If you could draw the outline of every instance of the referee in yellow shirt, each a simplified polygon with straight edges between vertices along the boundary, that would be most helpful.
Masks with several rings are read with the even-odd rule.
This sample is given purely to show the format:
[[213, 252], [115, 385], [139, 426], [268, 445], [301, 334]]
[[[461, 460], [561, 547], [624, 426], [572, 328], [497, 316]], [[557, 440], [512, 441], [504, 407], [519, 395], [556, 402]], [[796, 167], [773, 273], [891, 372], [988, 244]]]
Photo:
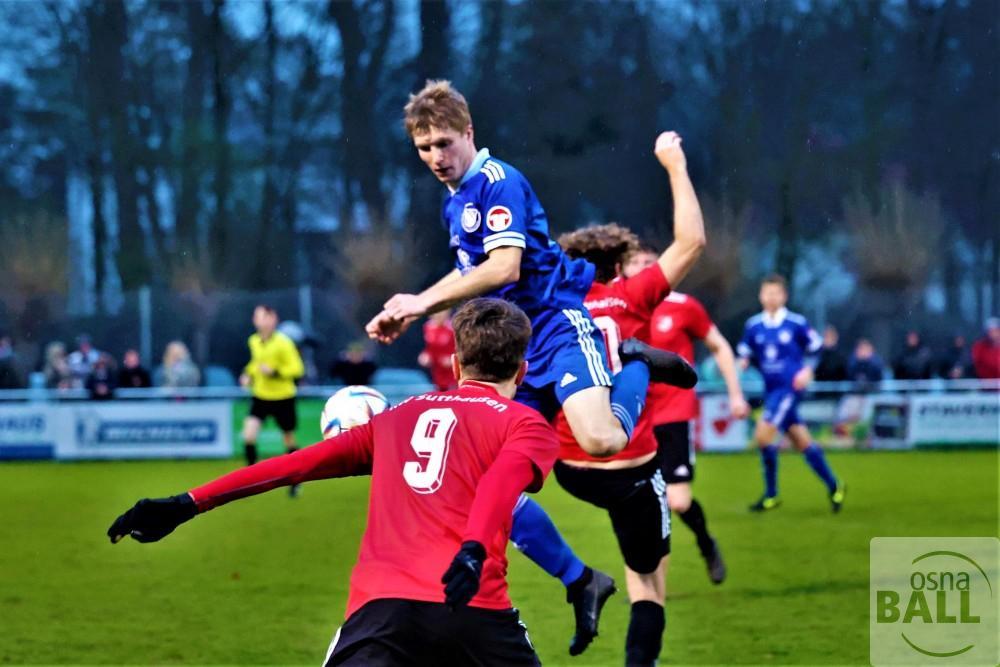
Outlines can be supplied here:
[[293, 340], [277, 330], [279, 319], [277, 311], [271, 305], [259, 304], [254, 308], [253, 321], [256, 332], [248, 340], [251, 358], [240, 377], [240, 385], [250, 388], [252, 399], [250, 411], [244, 421], [242, 434], [247, 465], [251, 465], [257, 461], [257, 440], [262, 423], [271, 415], [283, 433], [284, 444], [289, 453], [296, 450], [295, 433], [297, 422], [295, 399], [297, 390], [295, 381], [304, 374], [304, 365]]

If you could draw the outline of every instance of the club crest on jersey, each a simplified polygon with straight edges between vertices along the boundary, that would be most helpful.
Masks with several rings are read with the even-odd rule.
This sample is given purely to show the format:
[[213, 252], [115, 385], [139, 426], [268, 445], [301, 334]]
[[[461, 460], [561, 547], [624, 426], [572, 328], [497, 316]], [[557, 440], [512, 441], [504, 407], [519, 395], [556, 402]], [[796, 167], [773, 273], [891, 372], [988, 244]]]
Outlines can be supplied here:
[[673, 325], [673, 320], [671, 316], [664, 316], [658, 320], [657, 325], [657, 330], [661, 332], [666, 332], [672, 329]]
[[786, 330], [782, 330], [778, 335], [779, 341], [783, 344], [787, 344], [790, 342], [792, 337], [790, 332]]
[[512, 223], [512, 215], [510, 210], [504, 206], [495, 206], [489, 209], [486, 218], [486, 225], [489, 230], [493, 232], [498, 232], [503, 231], [510, 227]]
[[481, 223], [481, 214], [479, 210], [475, 208], [474, 204], [470, 202], [465, 204], [461, 218], [461, 225], [464, 231], [468, 233], [472, 233], [478, 229]]

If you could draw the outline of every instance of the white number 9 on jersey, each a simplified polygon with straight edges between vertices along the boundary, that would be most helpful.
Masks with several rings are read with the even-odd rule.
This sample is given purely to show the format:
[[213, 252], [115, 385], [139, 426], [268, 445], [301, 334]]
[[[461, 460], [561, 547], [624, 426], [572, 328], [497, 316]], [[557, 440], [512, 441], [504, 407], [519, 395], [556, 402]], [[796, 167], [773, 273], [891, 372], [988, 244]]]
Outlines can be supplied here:
[[450, 408], [429, 409], [421, 414], [416, 423], [410, 442], [412, 448], [420, 460], [406, 462], [403, 467], [403, 477], [407, 484], [417, 493], [426, 494], [434, 493], [440, 488], [445, 470], [450, 441], [458, 418]]

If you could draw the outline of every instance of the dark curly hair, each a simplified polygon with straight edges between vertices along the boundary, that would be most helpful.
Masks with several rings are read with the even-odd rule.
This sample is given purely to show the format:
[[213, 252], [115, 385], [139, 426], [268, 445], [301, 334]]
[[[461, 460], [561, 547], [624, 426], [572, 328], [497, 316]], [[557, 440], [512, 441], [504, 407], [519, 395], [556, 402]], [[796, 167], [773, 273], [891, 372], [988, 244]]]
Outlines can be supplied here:
[[558, 240], [559, 244], [570, 257], [587, 259], [596, 266], [595, 281], [602, 283], [608, 282], [617, 276], [617, 265], [623, 263], [628, 255], [639, 250], [640, 241], [637, 235], [627, 228], [615, 223], [588, 226], [561, 235]]

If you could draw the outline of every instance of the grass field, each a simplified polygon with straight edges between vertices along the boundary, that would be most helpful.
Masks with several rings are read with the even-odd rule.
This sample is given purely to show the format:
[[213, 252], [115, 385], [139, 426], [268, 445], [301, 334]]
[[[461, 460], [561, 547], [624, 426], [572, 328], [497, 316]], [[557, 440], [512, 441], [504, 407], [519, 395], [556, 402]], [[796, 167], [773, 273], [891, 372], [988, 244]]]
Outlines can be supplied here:
[[[233, 468], [235, 462], [48, 463], [0, 463], [0, 664], [318, 664], [342, 616], [350, 571], [365, 520], [367, 479], [334, 480], [309, 484], [295, 501], [280, 491], [236, 503], [200, 517], [157, 545], [109, 544], [103, 533], [116, 515], [141, 496], [172, 494]], [[895, 453], [831, 453], [830, 462], [849, 484], [848, 501], [841, 515], [832, 516], [820, 486], [797, 455], [782, 455], [780, 475], [785, 507], [762, 516], [748, 514], [745, 505], [759, 494], [759, 461], [752, 455], [701, 456], [695, 488], [726, 554], [731, 578], [719, 588], [710, 585], [688, 529], [675, 520], [664, 664], [868, 664], [868, 548], [872, 536], [998, 535], [998, 452], [962, 450]], [[628, 606], [623, 592], [612, 598], [604, 615], [601, 635], [587, 653], [571, 661], [566, 652], [572, 619], [560, 586], [518, 554], [511, 554], [511, 593], [546, 665], [621, 665]], [[567, 496], [552, 479], [539, 498], [585, 560], [620, 577], [620, 563], [606, 515]]]

